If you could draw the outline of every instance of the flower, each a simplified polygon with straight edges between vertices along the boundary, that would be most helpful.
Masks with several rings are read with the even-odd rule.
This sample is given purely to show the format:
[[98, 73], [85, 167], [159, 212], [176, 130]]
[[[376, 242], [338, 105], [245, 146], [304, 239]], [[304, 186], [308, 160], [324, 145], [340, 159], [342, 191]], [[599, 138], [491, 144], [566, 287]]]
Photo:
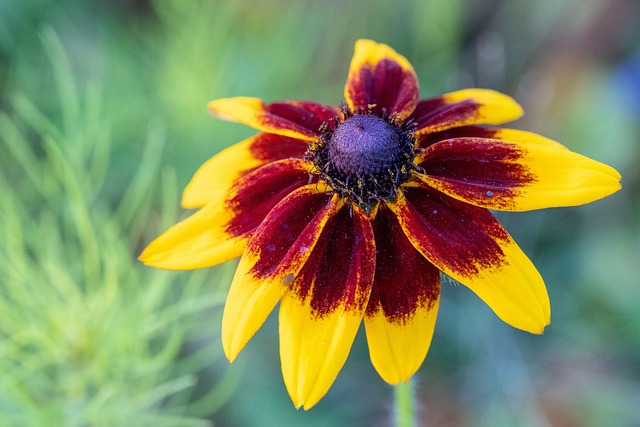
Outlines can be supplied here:
[[418, 101], [418, 79], [409, 61], [389, 47], [369, 40], [358, 40], [349, 70], [342, 108], [298, 101], [267, 103], [255, 98], [239, 97], [212, 101], [208, 106], [213, 115], [249, 125], [261, 132], [219, 153], [200, 168], [184, 191], [182, 205], [200, 209], [153, 241], [139, 257], [145, 264], [166, 269], [190, 269], [214, 266], [242, 255], [228, 294], [222, 321], [222, 342], [225, 353], [232, 362], [278, 303], [281, 365], [284, 381], [295, 406], [309, 409], [325, 395], [345, 361], [363, 318], [371, 360], [381, 377], [390, 384], [408, 380], [422, 364], [431, 343], [439, 302], [441, 271], [473, 290], [504, 322], [528, 332], [541, 333], [550, 320], [550, 305], [544, 282], [534, 266], [489, 210], [519, 211], [584, 204], [612, 194], [620, 188], [620, 176], [613, 168], [575, 153], [556, 142], [530, 132], [477, 125], [494, 125], [519, 118], [523, 110], [512, 98], [491, 90], [468, 89]]

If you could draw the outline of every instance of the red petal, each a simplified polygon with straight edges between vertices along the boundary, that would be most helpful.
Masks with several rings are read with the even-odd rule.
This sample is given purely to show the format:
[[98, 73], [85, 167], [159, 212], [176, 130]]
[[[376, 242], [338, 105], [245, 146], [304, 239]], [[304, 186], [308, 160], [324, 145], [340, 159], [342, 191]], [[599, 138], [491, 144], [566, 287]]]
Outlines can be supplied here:
[[467, 286], [485, 301], [501, 319], [515, 327], [535, 333], [540, 333], [550, 320], [549, 300], [543, 280], [531, 262], [488, 210], [456, 200], [423, 184], [415, 183], [423, 186], [403, 189], [406, 197], [399, 197], [397, 201], [388, 205], [396, 215], [406, 236], [417, 250], [442, 271]]
[[229, 360], [233, 360], [260, 327], [286, 290], [288, 286], [304, 264], [311, 253], [327, 221], [336, 213], [338, 196], [333, 197], [328, 204], [330, 196], [316, 192], [314, 184], [295, 190], [274, 207], [252, 237], [240, 261], [229, 292], [223, 316], [222, 335], [224, 350]]
[[420, 243], [419, 249], [432, 263], [445, 272], [454, 271], [457, 276], [470, 277], [477, 275], [480, 269], [502, 264], [504, 255], [497, 240], [503, 241], [510, 240], [509, 236], [489, 211], [451, 198], [425, 185], [419, 188], [403, 188], [406, 200], [390, 205], [403, 224], [403, 228], [408, 237], [414, 240], [413, 244]]
[[438, 132], [425, 134], [418, 138], [416, 143], [418, 147], [425, 148], [435, 143], [449, 139], [465, 137], [476, 138], [498, 139], [507, 142], [524, 143], [529, 144], [544, 145], [557, 148], [566, 148], [562, 144], [531, 132], [513, 129], [492, 127], [470, 126], [462, 126]]
[[325, 121], [341, 113], [337, 108], [308, 102], [292, 101], [286, 101], [270, 104], [266, 104], [259, 98], [239, 97], [214, 100], [207, 105], [212, 114], [220, 118], [240, 122], [265, 132], [299, 139], [311, 142], [317, 138], [320, 125]]
[[244, 256], [255, 258], [255, 263], [250, 270], [251, 274], [257, 278], [269, 278], [280, 274], [283, 269], [290, 270], [290, 265], [298, 259], [306, 260], [308, 253], [313, 247], [327, 220], [331, 221], [330, 214], [335, 208], [335, 202], [329, 203], [330, 198], [328, 194], [318, 193], [315, 189], [315, 185], [310, 185], [299, 189], [280, 202], [271, 211], [251, 240]]
[[507, 209], [514, 204], [514, 199], [518, 194], [518, 189], [532, 182], [535, 177], [518, 161], [522, 156], [522, 147], [512, 144], [506, 144], [496, 140], [476, 138], [457, 138], [439, 142], [430, 146], [426, 151], [419, 155], [423, 160], [418, 165], [424, 169], [425, 181], [437, 180], [438, 184], [447, 188], [456, 194], [457, 198], [461, 198], [467, 202], [495, 209]]
[[444, 140], [462, 137], [490, 138], [494, 138], [496, 134], [500, 131], [500, 128], [473, 126], [462, 126], [449, 129], [443, 131], [425, 134], [416, 140], [416, 145], [421, 148], [426, 148], [433, 144]]
[[291, 157], [300, 157], [304, 155], [307, 148], [307, 144], [299, 140], [277, 135], [265, 133], [258, 134], [249, 147], [250, 152], [255, 158], [263, 161], [266, 163]]
[[467, 89], [420, 101], [410, 118], [414, 121], [417, 127], [413, 134], [419, 138], [426, 134], [437, 132], [460, 126], [475, 124], [497, 124], [516, 119], [522, 115], [522, 108], [511, 98], [496, 91], [481, 89]]
[[235, 196], [227, 201], [228, 207], [236, 213], [227, 226], [228, 233], [238, 236], [253, 232], [273, 208], [277, 204], [291, 192], [309, 183], [309, 173], [310, 165], [304, 159], [285, 159], [265, 165], [242, 177], [234, 184]]
[[373, 222], [376, 245], [376, 271], [370, 300], [367, 309], [367, 315], [373, 315], [381, 308], [389, 321], [396, 323], [401, 323], [411, 317], [418, 307], [429, 307], [437, 301], [440, 292], [439, 279], [439, 270], [417, 251], [406, 237], [395, 215], [382, 204]]
[[354, 110], [361, 108], [366, 110], [370, 105], [375, 105], [374, 112], [379, 115], [384, 108], [389, 115], [396, 113], [402, 118], [406, 118], [412, 112], [416, 105], [419, 91], [417, 78], [411, 65], [406, 59], [384, 44], [378, 44], [369, 40], [359, 40], [356, 44], [345, 89], [345, 98], [350, 108]]
[[370, 294], [375, 268], [375, 246], [373, 232], [370, 222], [362, 210], [356, 207], [352, 208], [345, 206], [327, 223], [311, 255], [293, 283], [292, 291], [303, 301], [310, 297], [310, 305], [314, 313], [320, 317], [330, 313], [339, 307], [354, 313], [364, 312]]
[[317, 134], [323, 123], [341, 114], [340, 108], [304, 101], [285, 101], [268, 104], [265, 109], [270, 113], [302, 126]]

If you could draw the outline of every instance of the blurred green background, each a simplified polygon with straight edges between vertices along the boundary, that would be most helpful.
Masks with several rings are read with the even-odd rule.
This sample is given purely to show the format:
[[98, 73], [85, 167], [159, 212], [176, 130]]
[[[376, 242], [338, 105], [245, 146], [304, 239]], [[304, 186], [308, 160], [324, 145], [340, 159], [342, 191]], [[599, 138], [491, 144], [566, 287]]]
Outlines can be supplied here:
[[422, 425], [501, 426], [640, 426], [640, 217], [639, 213], [640, 97], [640, 2], [629, 0], [489, 0], [363, 1], [315, 0], [195, 1], [173, 0], [1, 0], [0, 5], [0, 379], [0, 426], [390, 426], [393, 390], [371, 368], [363, 334], [358, 336], [348, 361], [328, 395], [312, 411], [296, 411], [287, 396], [280, 373], [275, 316], [271, 317], [233, 365], [224, 360], [219, 339], [221, 311], [235, 263], [196, 272], [167, 272], [144, 267], [135, 260], [145, 244], [187, 213], [179, 208], [180, 193], [199, 165], [223, 148], [255, 132], [246, 127], [217, 121], [207, 115], [206, 102], [224, 96], [257, 96], [266, 100], [303, 99], [339, 105], [355, 39], [365, 37], [388, 43], [412, 62], [420, 79], [422, 98], [467, 87], [489, 87], [517, 97], [527, 115], [512, 126], [535, 131], [560, 141], [571, 149], [616, 167], [623, 174], [623, 190], [604, 200], [583, 207], [497, 215], [546, 278], [552, 304], [552, 324], [538, 337], [507, 327], [467, 289], [446, 280], [432, 348], [416, 378]]

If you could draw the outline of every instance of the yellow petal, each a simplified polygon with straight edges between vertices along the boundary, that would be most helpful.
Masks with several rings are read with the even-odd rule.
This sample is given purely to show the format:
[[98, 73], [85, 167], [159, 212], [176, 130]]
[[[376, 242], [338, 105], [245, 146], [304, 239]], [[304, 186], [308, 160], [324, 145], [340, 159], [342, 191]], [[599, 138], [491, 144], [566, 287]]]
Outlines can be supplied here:
[[224, 150], [209, 160], [199, 168], [192, 179], [183, 192], [182, 205], [185, 208], [196, 208], [204, 206], [211, 201], [220, 197], [220, 195], [226, 193], [233, 184], [244, 172], [264, 163], [264, 162], [252, 156], [249, 147], [256, 137], [251, 137]]
[[204, 206], [214, 200], [219, 200], [239, 178], [253, 169], [264, 164], [289, 157], [302, 156], [306, 149], [306, 143], [276, 135], [262, 133], [238, 143], [224, 150], [209, 160], [199, 168], [183, 192], [182, 204], [184, 208], [196, 208]]
[[354, 53], [350, 64], [349, 75], [356, 72], [366, 65], [376, 65], [381, 61], [386, 59], [394, 62], [401, 66], [402, 69], [410, 71], [415, 74], [411, 63], [403, 56], [399, 54], [390, 46], [367, 39], [360, 39], [355, 42]]
[[475, 138], [455, 138], [433, 144], [420, 154], [418, 163], [427, 172], [419, 178], [429, 185], [455, 198], [475, 205], [497, 210], [518, 211], [585, 204], [607, 196], [621, 189], [620, 174], [611, 167], [568, 150], [564, 147], [541, 139], [515, 143], [493, 139]]
[[294, 292], [289, 292], [282, 299], [279, 314], [280, 355], [283, 376], [287, 389], [296, 408], [303, 406], [305, 410], [310, 409], [326, 394], [346, 360], [362, 318], [362, 314], [341, 307], [322, 317], [314, 315], [308, 299], [303, 303]]
[[370, 356], [372, 363], [379, 374], [387, 383], [394, 384], [401, 382], [405, 382], [419, 369], [427, 354], [432, 338], [436, 321], [439, 303], [439, 297], [432, 305], [418, 307], [410, 317], [401, 321], [394, 321], [387, 318], [381, 308], [374, 314], [365, 316], [365, 325]]
[[263, 101], [257, 98], [245, 97], [235, 97], [233, 98], [225, 98], [212, 101], [208, 104], [209, 111], [215, 116], [226, 120], [237, 121], [262, 131], [270, 133], [303, 140], [310, 141], [317, 139], [317, 133], [301, 125], [281, 116], [269, 112], [268, 107]]
[[213, 266], [240, 256], [246, 245], [249, 237], [245, 235], [233, 235], [226, 230], [226, 225], [233, 217], [233, 212], [222, 203], [211, 203], [183, 221], [173, 226], [155, 240], [144, 250], [139, 259], [146, 264], [154, 267], [172, 270], [194, 269]]
[[499, 124], [519, 118], [523, 113], [521, 106], [512, 98], [496, 91], [485, 89], [466, 89], [449, 93], [436, 98], [428, 99], [419, 102], [412, 116], [416, 123], [417, 128], [413, 135], [420, 137], [427, 134], [461, 126], [477, 124]]
[[533, 264], [516, 243], [512, 239], [499, 243], [505, 257], [505, 262], [499, 266], [481, 271], [477, 276], [468, 278], [461, 276], [452, 271], [445, 272], [465, 285], [475, 293], [505, 322], [517, 328], [533, 333], [540, 334], [550, 322], [550, 302], [543, 279]]
[[468, 100], [481, 105], [477, 113], [477, 119], [476, 123], [495, 124], [499, 124], [517, 119], [523, 115], [523, 109], [512, 97], [490, 89], [483, 89], [475, 88], [471, 89], [465, 89], [442, 95], [447, 103], [454, 103]]
[[244, 256], [238, 266], [228, 294], [224, 309], [222, 321], [222, 341], [224, 353], [231, 363], [262, 325], [287, 288], [283, 282], [275, 280], [268, 280], [254, 277], [249, 270], [256, 262], [248, 256]]
[[522, 195], [516, 200], [517, 210], [539, 209], [549, 207], [576, 206], [592, 202], [610, 195], [621, 189], [620, 181], [621, 175], [612, 167], [571, 151], [548, 146], [527, 146], [524, 151], [524, 156], [520, 161], [529, 171], [533, 178], [532, 182], [519, 190]]
[[292, 282], [281, 303], [279, 320], [280, 330], [280, 349], [283, 377], [288, 391], [296, 407], [311, 408], [327, 392], [345, 361], [368, 303], [375, 271], [375, 247], [373, 231], [367, 215], [355, 205], [352, 209], [344, 207], [338, 211], [324, 229], [305, 265]]
[[521, 144], [527, 144], [540, 145], [558, 149], [568, 150], [568, 148], [562, 144], [558, 142], [535, 133], [521, 130], [505, 128], [493, 128], [497, 132], [491, 137], [508, 142], [513, 142]]
[[427, 353], [433, 332], [437, 313], [440, 291], [440, 271], [417, 251], [406, 237], [394, 213], [381, 203], [372, 222], [376, 246], [376, 268], [373, 285], [365, 316], [365, 324], [371, 361], [382, 378], [392, 384], [407, 380], [419, 368]]

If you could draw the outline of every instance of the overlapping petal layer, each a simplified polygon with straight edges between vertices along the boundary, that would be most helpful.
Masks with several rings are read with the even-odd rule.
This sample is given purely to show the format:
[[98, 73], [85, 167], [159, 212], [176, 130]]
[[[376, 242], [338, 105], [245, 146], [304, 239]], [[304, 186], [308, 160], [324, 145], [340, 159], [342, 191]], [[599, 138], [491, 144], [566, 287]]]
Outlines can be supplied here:
[[367, 110], [371, 105], [375, 114], [380, 114], [384, 108], [389, 115], [397, 113], [400, 118], [405, 118], [410, 115], [416, 106], [418, 101], [419, 88], [417, 78], [412, 66], [407, 59], [397, 53], [387, 45], [376, 43], [370, 40], [357, 40], [344, 91], [344, 95], [348, 106], [355, 111], [359, 109]]
[[541, 277], [531, 262], [489, 211], [451, 198], [423, 184], [417, 187], [405, 188], [405, 197], [399, 197], [397, 202], [389, 205], [397, 216], [404, 232], [415, 248], [442, 271], [468, 287], [487, 303], [500, 318], [514, 327], [534, 333], [541, 333], [550, 320], [550, 308], [547, 292]]
[[303, 140], [312, 141], [317, 137], [320, 126], [331, 118], [340, 114], [340, 110], [336, 107], [301, 101], [285, 101], [268, 104], [257, 98], [245, 97], [235, 97], [233, 98], [225, 98], [212, 101], [208, 104], [209, 111], [214, 115], [223, 119], [241, 122], [254, 128], [265, 132]]
[[376, 245], [376, 271], [371, 296], [366, 310], [365, 323], [368, 345], [372, 363], [382, 378], [392, 384], [408, 380], [420, 367], [428, 351], [436, 322], [440, 290], [440, 272], [416, 250], [405, 236], [395, 215], [385, 207], [381, 206], [373, 222]]
[[241, 260], [231, 285], [223, 315], [222, 330], [222, 340], [225, 354], [232, 362], [245, 345], [260, 327], [309, 257], [324, 227], [336, 212], [337, 204], [337, 196], [327, 203], [330, 196], [317, 192], [313, 184], [294, 191], [273, 208], [255, 233], [248, 245]]
[[190, 269], [207, 267], [221, 263], [240, 256], [252, 234], [275, 205], [292, 191], [308, 183], [310, 165], [302, 159], [284, 159], [261, 167], [237, 180], [227, 192], [220, 192], [204, 207], [188, 218], [173, 226], [151, 243], [140, 256], [140, 260], [151, 266], [168, 269]]
[[293, 281], [281, 304], [279, 316], [280, 353], [284, 381], [295, 406], [310, 409], [327, 392], [345, 361], [365, 311], [371, 290], [375, 268], [375, 248], [373, 232], [370, 222], [362, 210], [356, 207], [351, 211], [346, 205], [327, 223], [317, 243], [302, 269]]
[[495, 139], [462, 137], [442, 141], [431, 145], [417, 157], [416, 163], [425, 170], [420, 178], [429, 185], [457, 199], [480, 206], [498, 210], [521, 211], [551, 207], [580, 205], [608, 196], [620, 188], [620, 176], [613, 168], [568, 150], [564, 147], [543, 141], [528, 143], [512, 143]]
[[511, 97], [492, 90], [482, 89], [465, 89], [434, 98], [423, 100], [418, 103], [414, 112], [409, 118], [413, 120], [417, 126], [414, 135], [419, 138], [427, 134], [443, 131], [454, 127], [477, 124], [498, 124], [517, 119], [523, 114], [522, 108]]
[[559, 149], [568, 149], [558, 142], [534, 133], [521, 130], [483, 126], [461, 126], [438, 132], [426, 134], [418, 138], [416, 142], [417, 146], [421, 148], [425, 148], [435, 143], [449, 139], [464, 137], [469, 138], [480, 138], [497, 139], [506, 142], [525, 144], [543, 145], [553, 147]]
[[214, 200], [219, 200], [239, 178], [258, 167], [279, 160], [292, 157], [303, 157], [308, 145], [303, 141], [272, 134], [260, 133], [224, 150], [202, 165], [195, 174], [183, 192], [182, 204], [184, 208], [199, 208]]

